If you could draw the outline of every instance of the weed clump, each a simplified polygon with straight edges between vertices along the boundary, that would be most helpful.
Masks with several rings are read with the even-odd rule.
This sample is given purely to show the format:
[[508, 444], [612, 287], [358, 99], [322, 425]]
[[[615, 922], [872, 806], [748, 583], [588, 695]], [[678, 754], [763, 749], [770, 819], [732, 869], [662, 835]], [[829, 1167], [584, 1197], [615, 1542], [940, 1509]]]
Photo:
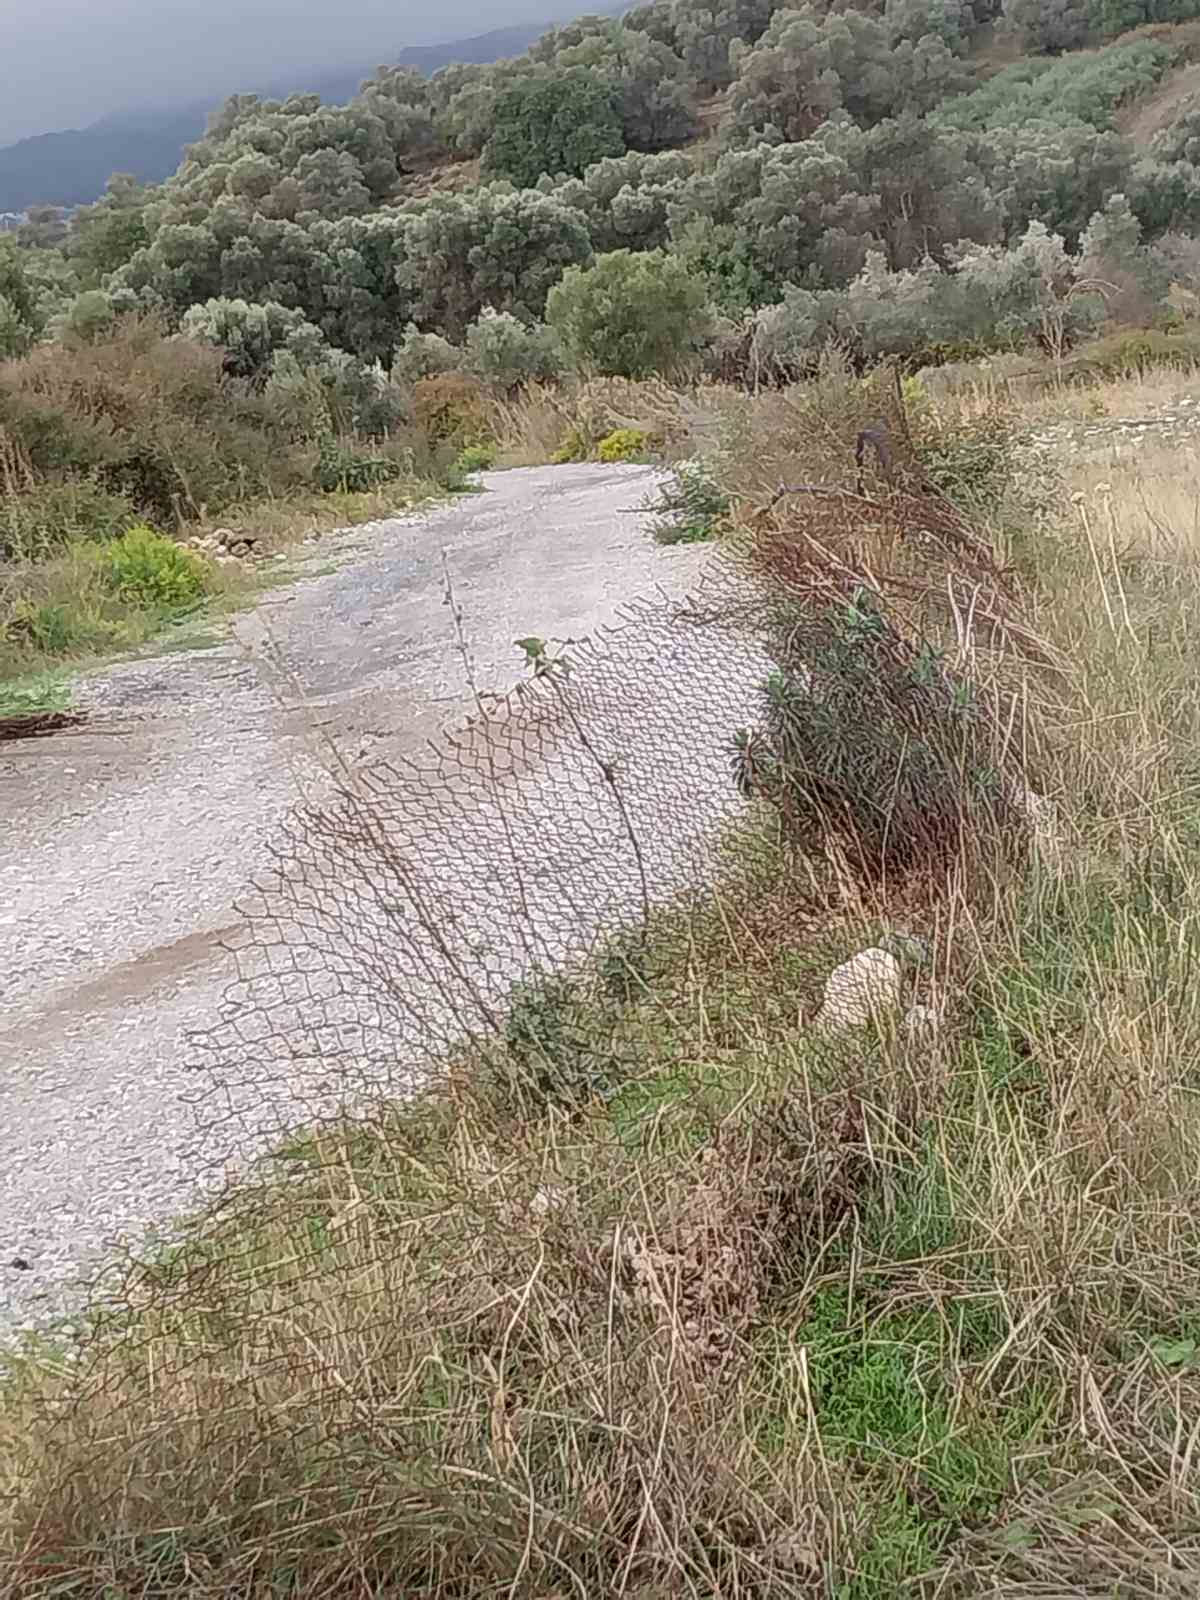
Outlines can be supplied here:
[[623, 427], [615, 430], [600, 440], [597, 451], [600, 462], [609, 464], [640, 459], [645, 453], [647, 446], [647, 436], [644, 430], [633, 427]]
[[867, 591], [860, 588], [845, 602], [791, 621], [778, 647], [779, 668], [761, 687], [762, 723], [735, 734], [732, 761], [736, 784], [747, 797], [765, 800], [777, 811], [788, 839], [804, 853], [820, 856], [839, 851], [858, 880], [872, 883], [935, 868], [939, 877], [970, 853], [1020, 838], [1021, 829], [991, 715], [975, 687], [950, 673], [930, 644], [914, 647], [902, 638]]
[[108, 584], [121, 599], [145, 606], [170, 611], [191, 605], [201, 597], [206, 587], [205, 567], [197, 556], [143, 523], [132, 528], [105, 548], [101, 558], [101, 569]]
[[460, 448], [486, 441], [490, 436], [485, 389], [480, 381], [464, 373], [450, 372], [420, 379], [413, 385], [413, 412], [416, 423], [432, 444], [451, 444]]
[[94, 477], [38, 479], [12, 448], [5, 463], [4, 440], [0, 435], [0, 560], [16, 562], [45, 560], [76, 542], [101, 541], [118, 536], [139, 520], [137, 509], [128, 496], [109, 489]]
[[914, 429], [913, 442], [919, 466], [930, 486], [966, 514], [986, 520], [998, 516], [1012, 490], [1019, 468], [1019, 439], [1011, 417], [997, 410], [976, 419], [942, 419], [934, 409], [921, 407], [912, 418]]
[[656, 542], [665, 545], [702, 542], [714, 538], [730, 509], [730, 498], [718, 481], [710, 464], [701, 457], [679, 460], [671, 468], [667, 479], [649, 508], [654, 515], [653, 536]]
[[619, 1090], [630, 1069], [629, 1049], [621, 1043], [622, 1012], [632, 1003], [637, 941], [613, 940], [609, 954], [597, 973], [567, 975], [535, 970], [512, 992], [497, 1045], [490, 1053], [485, 1079], [500, 1104], [523, 1118], [542, 1116], [552, 1111], [575, 1114], [591, 1104], [606, 1104]]
[[466, 446], [459, 452], [455, 464], [456, 470], [463, 475], [469, 475], [490, 469], [494, 466], [497, 458], [497, 447], [492, 442], [482, 442]]
[[315, 474], [315, 485], [322, 493], [365, 493], [399, 479], [402, 474], [402, 466], [397, 460], [379, 454], [367, 455], [354, 445], [327, 435], [321, 440]]

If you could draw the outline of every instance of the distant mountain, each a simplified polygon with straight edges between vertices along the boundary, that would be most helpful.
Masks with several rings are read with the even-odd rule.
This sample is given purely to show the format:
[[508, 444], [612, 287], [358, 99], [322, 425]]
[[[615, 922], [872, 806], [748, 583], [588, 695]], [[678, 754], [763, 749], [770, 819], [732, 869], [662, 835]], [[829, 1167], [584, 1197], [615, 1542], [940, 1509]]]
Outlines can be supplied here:
[[206, 109], [189, 112], [146, 116], [143, 122], [114, 127], [95, 124], [83, 130], [46, 134], [26, 139], [0, 150], [0, 211], [22, 212], [37, 204], [73, 206], [97, 199], [112, 172], [129, 172], [146, 182], [158, 182], [177, 168], [184, 146], [198, 138], [205, 128]]
[[[22, 212], [38, 204], [73, 206], [96, 200], [113, 172], [129, 172], [147, 184], [162, 181], [177, 169], [185, 146], [201, 137], [214, 102], [195, 102], [184, 107], [114, 113], [81, 130], [57, 132], [24, 139], [0, 149], [0, 212]], [[427, 74], [456, 62], [484, 64], [522, 53], [553, 24], [544, 22], [509, 26], [443, 45], [411, 47], [399, 51], [387, 64], [409, 65]], [[327, 103], [342, 103], [353, 97], [378, 62], [356, 72], [315, 70], [301, 81], [232, 86], [230, 92], [256, 92], [272, 99], [298, 92], [319, 93]]]

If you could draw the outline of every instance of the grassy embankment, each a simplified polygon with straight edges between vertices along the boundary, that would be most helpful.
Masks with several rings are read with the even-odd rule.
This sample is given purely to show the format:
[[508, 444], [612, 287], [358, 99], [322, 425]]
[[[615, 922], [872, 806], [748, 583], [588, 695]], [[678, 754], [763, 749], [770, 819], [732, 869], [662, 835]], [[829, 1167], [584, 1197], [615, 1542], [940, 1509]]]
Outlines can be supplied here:
[[[1039, 514], [1022, 495], [992, 499], [993, 532], [1017, 568], [1022, 618], [1072, 663], [1065, 678], [1029, 673], [1021, 712], [1040, 787], [1057, 808], [1058, 856], [856, 905], [796, 871], [756, 824], [761, 853], [740, 853], [725, 888], [663, 919], [644, 958], [604, 963], [485, 1063], [463, 1059], [445, 1087], [374, 1124], [298, 1135], [284, 1165], [197, 1225], [190, 1245], [130, 1280], [128, 1322], [72, 1364], [39, 1347], [8, 1381], [0, 1414], [0, 1592], [14, 1595], [767, 1596], [1193, 1596], [1200, 1585], [1200, 1106], [1196, 1092], [1200, 696], [1194, 676], [1200, 593], [1196, 442], [1176, 438], [1168, 453], [1065, 463], [1063, 491]], [[936, 1039], [914, 1039], [890, 1019], [834, 1041], [808, 1020], [830, 966], [897, 922], [928, 941], [931, 957], [908, 980], [946, 1015]], [[734, 490], [810, 466], [788, 436], [789, 403], [768, 396], [726, 432]], [[995, 478], [995, 432], [960, 434], [984, 402], [967, 396], [927, 435], [965, 480]], [[981, 685], [1001, 668], [970, 646], [959, 663]], [[1106, 403], [1123, 415], [1141, 400], [1113, 390]], [[601, 1067], [607, 1094], [580, 1094]]]

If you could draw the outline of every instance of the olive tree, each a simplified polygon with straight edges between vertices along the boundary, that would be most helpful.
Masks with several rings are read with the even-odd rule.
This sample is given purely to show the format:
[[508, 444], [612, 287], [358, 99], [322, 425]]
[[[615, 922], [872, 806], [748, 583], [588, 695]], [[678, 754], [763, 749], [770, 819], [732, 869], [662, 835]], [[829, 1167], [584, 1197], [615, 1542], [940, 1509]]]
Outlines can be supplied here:
[[637, 253], [619, 249], [598, 257], [592, 267], [571, 266], [547, 297], [546, 322], [561, 340], [566, 353], [580, 366], [602, 373], [636, 378], [673, 370], [686, 363], [702, 347], [712, 325], [705, 284], [689, 272], [685, 264], [661, 251]]
[[477, 320], [468, 327], [465, 340], [465, 365], [486, 382], [511, 391], [532, 380], [556, 378], [563, 369], [563, 357], [557, 338], [545, 324], [525, 322], [508, 312], [500, 312], [487, 306]]
[[512, 192], [495, 186], [460, 195], [442, 194], [404, 208], [401, 217], [404, 248], [396, 267], [397, 282], [409, 305], [409, 315], [422, 329], [438, 331], [458, 343], [486, 305], [535, 318], [543, 313], [547, 293], [566, 267], [591, 260], [592, 249], [587, 230], [578, 214], [549, 195], [527, 190]]
[[255, 303], [229, 298], [215, 298], [189, 309], [182, 319], [180, 331], [185, 337], [220, 348], [225, 354], [225, 370], [233, 376], [258, 379], [265, 376], [277, 351], [288, 348], [314, 356], [326, 346], [320, 330], [306, 320], [301, 312], [272, 301]]
[[1092, 0], [1005, 0], [1003, 15], [1006, 28], [1017, 36], [1026, 50], [1053, 53], [1078, 49], [1088, 41]]
[[580, 68], [559, 72], [549, 72], [518, 81], [500, 95], [495, 105], [492, 132], [485, 151], [485, 168], [489, 173], [507, 178], [521, 187], [532, 187], [543, 174], [579, 175], [595, 161], [623, 153], [625, 145], [616, 95], [611, 87]]

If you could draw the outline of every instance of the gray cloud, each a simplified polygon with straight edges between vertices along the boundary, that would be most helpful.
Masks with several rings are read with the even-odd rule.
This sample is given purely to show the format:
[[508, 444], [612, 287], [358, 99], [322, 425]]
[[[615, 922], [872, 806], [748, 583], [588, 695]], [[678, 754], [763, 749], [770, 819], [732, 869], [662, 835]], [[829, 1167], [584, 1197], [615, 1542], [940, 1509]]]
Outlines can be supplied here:
[[365, 68], [389, 59], [405, 46], [441, 42], [542, 15], [566, 14], [568, 7], [520, 0], [443, 0], [434, 9], [415, 0], [0, 0], [0, 52], [4, 83], [0, 103], [0, 145], [34, 133], [84, 126], [114, 111], [208, 99], [297, 72]]

